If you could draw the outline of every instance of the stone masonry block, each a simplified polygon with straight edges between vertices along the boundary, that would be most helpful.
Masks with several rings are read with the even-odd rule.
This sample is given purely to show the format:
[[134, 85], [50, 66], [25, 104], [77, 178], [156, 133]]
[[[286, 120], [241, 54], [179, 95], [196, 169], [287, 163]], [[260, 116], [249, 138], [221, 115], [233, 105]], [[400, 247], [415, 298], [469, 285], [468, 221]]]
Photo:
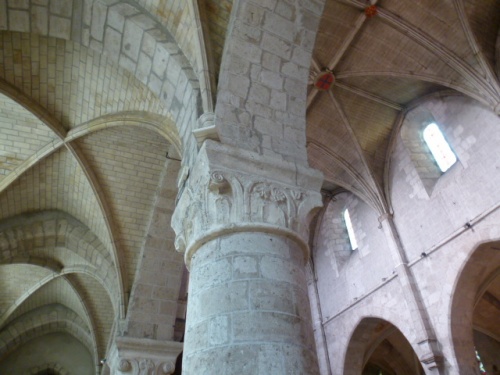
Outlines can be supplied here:
[[245, 256], [233, 257], [233, 278], [237, 279], [241, 279], [254, 278], [259, 276], [258, 261], [256, 257]]
[[198, 305], [198, 315], [195, 320], [202, 320], [206, 317], [221, 314], [231, 313], [237, 311], [248, 310], [248, 286], [247, 282], [242, 281], [240, 282], [234, 282], [213, 287], [196, 294], [196, 302]]
[[6, 0], [0, 0], [0, 30], [6, 30], [8, 26], [7, 18], [8, 12], [7, 14], [7, 9]]
[[269, 32], [272, 33], [280, 38], [289, 42], [294, 42], [294, 33], [295, 27], [294, 23], [274, 13], [270, 12], [266, 12], [265, 15], [264, 25], [264, 29]]
[[261, 44], [262, 49], [278, 56], [286, 60], [289, 60], [292, 54], [292, 44], [268, 33], [264, 33]]
[[255, 63], [260, 63], [262, 54], [262, 50], [256, 45], [246, 41], [242, 40], [235, 43], [234, 47], [231, 52], [231, 56], [228, 58], [230, 62], [235, 56], [239, 56], [250, 62]]
[[270, 279], [278, 281], [284, 281], [288, 282], [292, 284], [300, 285], [305, 279], [304, 272], [291, 262], [277, 257], [267, 256], [263, 256], [260, 263], [262, 276], [267, 279]]
[[138, 60], [141, 43], [143, 34], [143, 30], [135, 23], [128, 19], [125, 23], [123, 38], [122, 47], [122, 52], [136, 62]]
[[283, 84], [284, 80], [281, 75], [277, 72], [266, 70], [263, 69], [260, 73], [260, 80], [264, 85], [273, 89], [280, 90], [283, 88]]
[[68, 18], [69, 17], [71, 17], [72, 13], [73, 4], [73, 0], [51, 0], [50, 3], [50, 12], [53, 14]]
[[245, 8], [241, 16], [241, 22], [245, 23], [246, 25], [254, 27], [258, 27], [262, 24], [264, 17], [265, 9], [252, 3], [253, 2], [248, 2], [244, 4]]
[[50, 16], [50, 20], [49, 35], [53, 37], [69, 40], [71, 36], [71, 20], [69, 19], [56, 16]]
[[43, 35], [47, 35], [48, 31], [48, 11], [46, 7], [33, 6], [31, 10], [32, 24], [32, 31], [39, 34]]
[[[190, 283], [190, 287], [191, 293], [198, 293], [204, 289], [213, 287], [216, 285], [224, 284], [231, 279], [232, 267], [231, 263], [229, 259], [223, 259], [216, 261], [207, 263], [199, 267], [199, 271], [196, 275], [192, 275]], [[195, 261], [195, 258], [192, 259]]]
[[113, 61], [117, 62], [120, 55], [120, 49], [122, 36], [119, 32], [114, 29], [110, 27], [106, 27], [105, 35], [104, 40], [104, 48], [107, 54]]
[[21, 9], [28, 9], [29, 5], [29, 0], [8, 0], [8, 4], [10, 8]]
[[93, 3], [92, 12], [92, 18], [91, 33], [91, 37], [99, 41], [103, 41], [104, 31], [104, 24], [105, 26], [107, 7], [99, 2]]
[[26, 32], [30, 32], [30, 26], [29, 15], [28, 11], [16, 10], [10, 10], [8, 14], [9, 14], [9, 23], [11, 31]]
[[232, 328], [234, 337], [236, 341], [257, 342], [267, 339], [266, 337], [272, 336], [274, 341], [291, 344], [298, 342], [303, 343], [312, 348], [314, 344], [311, 337], [304, 337], [309, 335], [304, 335], [302, 331], [302, 322], [299, 317], [286, 314], [271, 312], [254, 312], [252, 313], [237, 313], [233, 314]]
[[262, 310], [287, 313], [292, 314], [296, 314], [296, 309], [294, 305], [294, 301], [289, 297], [292, 295], [292, 287], [286, 282], [279, 283], [275, 281], [267, 280], [256, 280], [249, 283], [250, 291], [250, 308], [256, 310]]

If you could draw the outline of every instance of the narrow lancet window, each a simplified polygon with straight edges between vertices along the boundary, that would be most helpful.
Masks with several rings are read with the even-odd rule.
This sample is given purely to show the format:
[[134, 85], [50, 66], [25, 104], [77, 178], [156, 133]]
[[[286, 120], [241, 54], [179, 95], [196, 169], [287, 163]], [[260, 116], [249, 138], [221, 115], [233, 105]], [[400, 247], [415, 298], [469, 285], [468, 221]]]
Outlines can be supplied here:
[[423, 137], [432, 154], [438, 165], [438, 166], [443, 173], [447, 171], [457, 160], [456, 156], [445, 139], [442, 133], [439, 128], [435, 123], [431, 123], [424, 129], [423, 133]]
[[351, 247], [352, 250], [357, 250], [358, 246], [355, 236], [354, 231], [350, 217], [348, 209], [344, 209], [343, 216], [346, 226]]

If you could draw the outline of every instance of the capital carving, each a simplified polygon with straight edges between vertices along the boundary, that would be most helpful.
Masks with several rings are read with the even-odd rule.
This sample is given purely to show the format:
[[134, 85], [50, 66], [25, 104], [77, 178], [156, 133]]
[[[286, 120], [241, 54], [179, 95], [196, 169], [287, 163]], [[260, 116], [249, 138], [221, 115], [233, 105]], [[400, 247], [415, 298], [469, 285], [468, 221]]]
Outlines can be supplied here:
[[139, 362], [139, 368], [140, 370], [139, 375], [153, 375], [153, 371], [155, 368], [156, 367], [154, 362], [150, 359], [141, 359]]
[[321, 197], [319, 193], [322, 177], [319, 173], [311, 169], [280, 160], [270, 160], [258, 155], [212, 142], [206, 142], [200, 152], [199, 158], [191, 173], [173, 216], [172, 225], [176, 233], [176, 247], [178, 251], [184, 252], [188, 266], [192, 254], [204, 243], [223, 234], [234, 232], [249, 231], [277, 232], [293, 238], [300, 242], [306, 254], [311, 210], [322, 205]]
[[150, 358], [131, 358], [127, 359], [120, 359], [117, 364], [116, 370], [120, 373], [128, 373], [140, 375], [171, 375], [175, 370], [175, 363], [172, 361], [166, 361], [161, 362]]
[[132, 368], [130, 361], [129, 361], [126, 359], [120, 359], [118, 363], [117, 369], [122, 372], [129, 372]]
[[170, 375], [174, 373], [175, 369], [175, 365], [173, 362], [169, 361], [170, 362], [165, 362], [161, 364], [159, 368], [158, 375]]
[[175, 370], [175, 362], [177, 357], [182, 350], [182, 343], [125, 337], [117, 337], [111, 347], [107, 363], [110, 368], [110, 374], [115, 375], [127, 374], [134, 375], [171, 375]]

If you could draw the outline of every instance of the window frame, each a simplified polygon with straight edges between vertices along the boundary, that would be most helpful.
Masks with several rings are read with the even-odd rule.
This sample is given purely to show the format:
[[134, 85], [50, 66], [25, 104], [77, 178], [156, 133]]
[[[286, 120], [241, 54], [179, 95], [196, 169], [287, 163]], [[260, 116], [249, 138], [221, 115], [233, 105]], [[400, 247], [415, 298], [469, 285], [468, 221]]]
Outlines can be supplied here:
[[359, 249], [359, 245], [355, 235], [354, 229], [351, 218], [348, 208], [345, 208], [342, 213], [342, 215], [347, 232], [348, 237], [350, 246], [352, 251], [358, 250]]
[[435, 122], [431, 122], [424, 127], [422, 133], [423, 139], [429, 150], [441, 173], [444, 173], [457, 163], [458, 159], [456, 154], [451, 147], [440, 128]]

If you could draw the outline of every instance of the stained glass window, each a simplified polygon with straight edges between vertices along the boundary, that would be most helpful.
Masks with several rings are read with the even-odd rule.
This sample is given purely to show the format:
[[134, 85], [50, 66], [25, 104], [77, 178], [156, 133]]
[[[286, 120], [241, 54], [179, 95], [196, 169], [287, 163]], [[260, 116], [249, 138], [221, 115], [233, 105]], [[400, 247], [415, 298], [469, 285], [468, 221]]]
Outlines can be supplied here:
[[439, 167], [442, 172], [446, 172], [457, 160], [456, 156], [445, 139], [442, 133], [439, 128], [435, 123], [431, 123], [424, 129], [423, 133], [423, 137], [431, 152]]
[[481, 375], [487, 375], [484, 364], [483, 364], [480, 356], [477, 350], [475, 351], [476, 359], [478, 364], [479, 370]]
[[357, 250], [358, 246], [355, 236], [354, 231], [350, 217], [348, 209], [345, 209], [343, 213], [343, 217], [346, 225], [349, 239], [352, 251], [353, 250]]

